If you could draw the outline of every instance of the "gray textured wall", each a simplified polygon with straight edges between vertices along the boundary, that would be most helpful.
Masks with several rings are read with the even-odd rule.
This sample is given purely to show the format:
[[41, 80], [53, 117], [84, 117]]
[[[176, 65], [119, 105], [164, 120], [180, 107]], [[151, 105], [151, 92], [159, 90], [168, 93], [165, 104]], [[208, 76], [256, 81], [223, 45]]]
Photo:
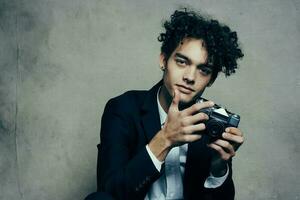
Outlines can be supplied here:
[[[96, 189], [96, 146], [99, 140], [100, 119], [104, 105], [109, 98], [129, 89], [142, 89], [149, 88], [162, 77], [158, 65], [159, 43], [155, 40], [161, 30], [161, 19], [169, 16], [174, 9], [181, 5], [181, 1], [99, 0], [0, 0], [0, 166], [0, 199], [7, 200], [51, 200], [55, 199], [62, 200], [80, 199]], [[227, 79], [221, 76], [205, 95], [210, 98], [225, 105], [242, 116], [241, 128], [246, 135], [246, 142], [234, 159], [234, 175], [237, 199], [257, 200], [262, 199], [300, 199], [299, 146], [300, 135], [299, 104], [300, 75], [299, 71], [300, 51], [299, 37], [300, 33], [300, 0], [222, 0], [195, 0], [184, 2], [190, 6], [216, 17], [238, 31], [245, 53], [245, 57], [237, 74]]]

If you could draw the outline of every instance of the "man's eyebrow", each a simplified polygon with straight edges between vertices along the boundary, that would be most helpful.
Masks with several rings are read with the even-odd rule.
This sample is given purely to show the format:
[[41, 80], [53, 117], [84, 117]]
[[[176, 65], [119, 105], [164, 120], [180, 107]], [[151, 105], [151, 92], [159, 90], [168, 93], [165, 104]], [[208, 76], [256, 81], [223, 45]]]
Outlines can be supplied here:
[[202, 67], [212, 68], [212, 66], [207, 65], [209, 64], [204, 63], [202, 64], [197, 65], [198, 68], [204, 68]]

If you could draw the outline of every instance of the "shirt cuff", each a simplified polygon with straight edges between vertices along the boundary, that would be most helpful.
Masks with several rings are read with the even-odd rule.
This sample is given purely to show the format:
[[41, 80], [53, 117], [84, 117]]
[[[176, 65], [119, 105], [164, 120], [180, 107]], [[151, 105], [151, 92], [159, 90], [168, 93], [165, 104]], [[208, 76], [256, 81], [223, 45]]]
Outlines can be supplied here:
[[227, 164], [227, 171], [225, 175], [221, 177], [214, 177], [210, 172], [210, 175], [206, 180], [204, 184], [204, 187], [207, 188], [216, 188], [222, 185], [225, 181], [228, 176], [229, 172], [229, 169]]
[[159, 161], [154, 154], [153, 154], [148, 145], [146, 145], [146, 149], [155, 167], [159, 172], [161, 171], [161, 167], [164, 162]]

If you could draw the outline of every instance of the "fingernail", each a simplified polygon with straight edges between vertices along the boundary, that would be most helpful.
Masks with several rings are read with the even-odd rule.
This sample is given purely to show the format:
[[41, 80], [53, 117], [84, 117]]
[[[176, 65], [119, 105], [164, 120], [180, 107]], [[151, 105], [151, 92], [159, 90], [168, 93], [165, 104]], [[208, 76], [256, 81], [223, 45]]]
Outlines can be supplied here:
[[231, 130], [228, 128], [226, 128], [225, 131], [228, 132]]
[[209, 104], [211, 106], [215, 105], [214, 104], [214, 102], [210, 101]]
[[221, 135], [224, 137], [226, 137], [226, 133], [225, 132]]

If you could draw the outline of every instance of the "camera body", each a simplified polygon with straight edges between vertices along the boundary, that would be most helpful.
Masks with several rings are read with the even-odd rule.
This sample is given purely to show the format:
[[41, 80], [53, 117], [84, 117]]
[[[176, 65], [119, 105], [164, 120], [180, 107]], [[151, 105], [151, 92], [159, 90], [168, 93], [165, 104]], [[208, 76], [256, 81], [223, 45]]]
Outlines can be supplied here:
[[[212, 142], [220, 138], [222, 138], [222, 134], [228, 126], [229, 127], [238, 127], [239, 122], [240, 120], [240, 116], [234, 113], [230, 112], [221, 106], [215, 104], [213, 107], [201, 109], [199, 112], [202, 112], [208, 115], [209, 119], [206, 121], [204, 121], [206, 128], [207, 135], [209, 136], [209, 141]], [[206, 99], [202, 98], [196, 100], [196, 103], [207, 101]]]

